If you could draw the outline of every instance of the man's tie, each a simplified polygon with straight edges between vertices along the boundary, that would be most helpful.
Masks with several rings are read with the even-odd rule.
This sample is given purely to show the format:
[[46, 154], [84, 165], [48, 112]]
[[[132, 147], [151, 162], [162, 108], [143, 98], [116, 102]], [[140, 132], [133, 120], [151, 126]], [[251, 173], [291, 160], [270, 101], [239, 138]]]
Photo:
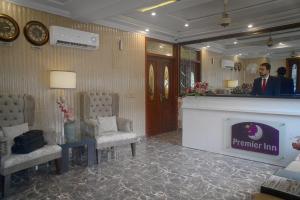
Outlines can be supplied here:
[[266, 79], [264, 78], [261, 80], [263, 81], [262, 84], [262, 92], [264, 93], [266, 89]]

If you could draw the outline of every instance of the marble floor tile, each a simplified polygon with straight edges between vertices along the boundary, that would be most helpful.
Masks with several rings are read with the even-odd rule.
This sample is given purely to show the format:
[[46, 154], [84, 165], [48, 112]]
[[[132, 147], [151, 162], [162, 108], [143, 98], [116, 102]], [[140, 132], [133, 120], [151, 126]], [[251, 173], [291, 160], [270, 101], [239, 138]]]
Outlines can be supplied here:
[[133, 158], [130, 151], [130, 145], [116, 148], [116, 159], [110, 159], [108, 158], [99, 164], [89, 168], [83, 163], [79, 165], [71, 165], [69, 172], [62, 175], [54, 175], [54, 168], [40, 167], [39, 171], [31, 170], [29, 174], [31, 180], [21, 175], [15, 175], [13, 179], [14, 187], [13, 194], [6, 199], [13, 200], [79, 200], [158, 200], [211, 200], [219, 199], [224, 200], [246, 200], [250, 199], [251, 194], [258, 191], [261, 184], [280, 167], [262, 163], [212, 153], [183, 147], [179, 145], [181, 141], [179, 133], [171, 133], [160, 136], [144, 139], [137, 146], [137, 155]]

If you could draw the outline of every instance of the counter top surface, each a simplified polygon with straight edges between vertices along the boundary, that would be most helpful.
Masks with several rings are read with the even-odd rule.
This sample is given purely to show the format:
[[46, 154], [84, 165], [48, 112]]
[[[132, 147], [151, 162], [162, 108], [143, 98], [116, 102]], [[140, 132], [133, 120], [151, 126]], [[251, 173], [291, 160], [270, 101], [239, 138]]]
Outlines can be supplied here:
[[254, 98], [250, 96], [246, 96], [243, 98], [236, 98], [233, 96], [218, 96], [218, 98], [211, 96], [188, 96], [183, 98], [183, 102], [182, 109], [193, 109], [221, 111], [239, 112], [254, 113], [259, 113], [281, 115], [285, 115], [300, 116], [300, 103], [299, 99], [291, 98]]
[[278, 99], [300, 99], [300, 94], [294, 95], [289, 95], [273, 96], [262, 96], [246, 95], [231, 95], [211, 94], [207, 94], [203, 96], [200, 97], [231, 97], [248, 98], [266, 98], [271, 99], [269, 98], [273, 99], [271, 98]]

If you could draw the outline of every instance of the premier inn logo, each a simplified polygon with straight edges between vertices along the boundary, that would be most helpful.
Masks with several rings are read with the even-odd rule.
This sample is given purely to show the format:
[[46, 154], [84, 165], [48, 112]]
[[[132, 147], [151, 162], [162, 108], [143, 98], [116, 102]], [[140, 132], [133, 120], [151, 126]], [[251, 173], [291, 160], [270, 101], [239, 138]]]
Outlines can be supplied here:
[[231, 144], [232, 148], [261, 153], [266, 154], [275, 155], [279, 155], [279, 131], [271, 126], [265, 124], [254, 122], [243, 122], [232, 125]]
[[253, 140], [257, 141], [261, 139], [263, 135], [263, 133], [262, 129], [259, 125], [249, 124], [250, 125], [246, 125], [245, 127], [248, 133], [248, 137]]

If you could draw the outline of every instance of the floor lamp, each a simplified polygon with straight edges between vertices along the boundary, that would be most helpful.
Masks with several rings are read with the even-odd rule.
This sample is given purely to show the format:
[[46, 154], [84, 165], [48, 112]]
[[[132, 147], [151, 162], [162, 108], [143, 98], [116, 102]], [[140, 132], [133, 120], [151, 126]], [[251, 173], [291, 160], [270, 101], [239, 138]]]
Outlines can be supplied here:
[[[56, 98], [64, 99], [64, 89], [75, 89], [76, 87], [76, 72], [67, 71], [63, 71], [53, 70], [54, 71], [50, 71], [50, 88], [52, 89], [56, 89], [60, 90], [60, 95], [57, 97]], [[59, 143], [63, 144], [64, 142], [65, 144], [64, 137], [64, 126], [62, 126], [61, 132], [59, 140]]]

